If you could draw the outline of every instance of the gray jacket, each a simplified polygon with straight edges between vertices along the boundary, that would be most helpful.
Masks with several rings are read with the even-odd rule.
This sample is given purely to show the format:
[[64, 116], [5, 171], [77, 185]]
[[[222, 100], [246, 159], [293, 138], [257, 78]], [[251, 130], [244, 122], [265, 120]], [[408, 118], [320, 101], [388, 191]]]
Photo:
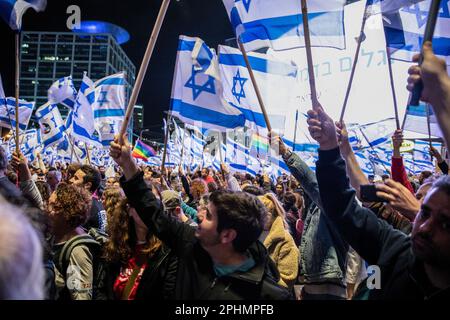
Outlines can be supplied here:
[[322, 214], [322, 207], [317, 179], [315, 174], [297, 154], [293, 153], [284, 159], [292, 174], [302, 185], [306, 193], [311, 199], [313, 203], [310, 207], [306, 215], [300, 248], [300, 276], [307, 283], [315, 284], [326, 283], [332, 283], [345, 285], [346, 260], [348, 249], [348, 245], [339, 234], [325, 214]]

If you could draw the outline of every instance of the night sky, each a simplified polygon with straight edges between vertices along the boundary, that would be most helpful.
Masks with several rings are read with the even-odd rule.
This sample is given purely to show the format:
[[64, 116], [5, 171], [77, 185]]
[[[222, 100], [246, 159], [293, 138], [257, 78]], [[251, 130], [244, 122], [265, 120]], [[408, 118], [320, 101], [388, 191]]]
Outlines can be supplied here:
[[[201, 37], [209, 46], [215, 48], [225, 40], [234, 36], [226, 11], [221, 0], [172, 0], [170, 5], [157, 42], [137, 104], [143, 104], [145, 109], [144, 126], [155, 132], [153, 138], [160, 137], [162, 124], [163, 112], [168, 110], [179, 34]], [[81, 8], [81, 20], [101, 20], [116, 24], [126, 29], [131, 35], [130, 41], [122, 46], [125, 51], [136, 67], [136, 76], [161, 4], [162, 0], [130, 0], [126, 1], [120, 0], [48, 0], [46, 12], [37, 13], [32, 9], [27, 10], [23, 18], [23, 31], [56, 31], [67, 32], [66, 22], [69, 15], [65, 12], [68, 6], [75, 4]], [[14, 34], [2, 20], [0, 24], [1, 54], [0, 73], [2, 77], [6, 96], [14, 96]]]

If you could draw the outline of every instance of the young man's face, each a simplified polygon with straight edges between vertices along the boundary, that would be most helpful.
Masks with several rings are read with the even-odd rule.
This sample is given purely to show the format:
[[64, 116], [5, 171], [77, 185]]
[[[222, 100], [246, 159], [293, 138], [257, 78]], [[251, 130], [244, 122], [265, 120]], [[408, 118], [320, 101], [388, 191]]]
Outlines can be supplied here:
[[205, 248], [217, 245], [221, 243], [219, 233], [217, 232], [218, 218], [216, 208], [213, 203], [210, 202], [205, 208], [204, 210], [199, 210], [198, 214], [198, 218], [199, 222], [195, 235], [199, 240], [201, 245]]
[[74, 175], [70, 180], [70, 183], [75, 185], [82, 186], [83, 186], [84, 182], [84, 177], [86, 174], [80, 169], [76, 171]]
[[442, 268], [450, 268], [450, 197], [443, 192], [436, 188], [432, 188], [425, 197], [419, 213], [415, 219], [411, 236], [413, 252], [419, 258], [428, 264]]

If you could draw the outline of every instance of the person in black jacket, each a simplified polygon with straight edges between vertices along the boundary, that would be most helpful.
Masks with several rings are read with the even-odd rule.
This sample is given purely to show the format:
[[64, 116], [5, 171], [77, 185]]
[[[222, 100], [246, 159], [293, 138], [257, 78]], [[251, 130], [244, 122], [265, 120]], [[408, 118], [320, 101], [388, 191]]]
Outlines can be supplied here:
[[394, 229], [386, 222], [377, 218], [369, 209], [361, 207], [355, 199], [355, 191], [350, 187], [346, 172], [345, 163], [340, 154], [338, 144], [336, 129], [332, 120], [319, 105], [316, 110], [308, 112], [309, 117], [308, 121], [310, 134], [320, 144], [316, 175], [318, 180], [320, 193], [324, 210], [348, 243], [365, 260], [371, 265], [378, 265], [380, 284], [373, 283], [367, 286], [375, 289], [365, 291], [369, 299], [432, 299], [449, 301], [450, 295], [450, 181], [449, 177], [443, 177], [435, 182], [423, 202], [420, 210], [415, 219], [411, 236]]
[[122, 168], [124, 175], [121, 179], [121, 185], [130, 203], [136, 210], [142, 220], [152, 232], [168, 246], [179, 258], [176, 284], [173, 299], [206, 299], [211, 300], [234, 299], [288, 299], [292, 295], [285, 289], [278, 285], [279, 275], [274, 264], [270, 259], [263, 245], [257, 240], [262, 231], [266, 214], [263, 204], [253, 196], [240, 192], [213, 192], [206, 210], [199, 213], [199, 224], [197, 228], [187, 225], [164, 213], [161, 203], [157, 200], [143, 180], [143, 173], [139, 169], [131, 156], [131, 149], [128, 143], [120, 144], [117, 139], [111, 145], [110, 154]]

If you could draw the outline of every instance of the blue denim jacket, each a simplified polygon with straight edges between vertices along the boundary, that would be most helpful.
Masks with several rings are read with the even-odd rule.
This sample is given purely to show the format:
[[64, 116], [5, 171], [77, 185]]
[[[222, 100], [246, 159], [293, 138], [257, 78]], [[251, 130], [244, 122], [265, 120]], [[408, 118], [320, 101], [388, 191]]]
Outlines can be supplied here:
[[284, 160], [292, 174], [302, 185], [306, 193], [311, 199], [313, 203], [310, 207], [307, 213], [304, 225], [300, 248], [300, 276], [307, 283], [333, 283], [345, 285], [346, 262], [348, 249], [348, 245], [339, 234], [325, 214], [322, 214], [322, 207], [319, 192], [318, 182], [315, 174], [297, 154], [293, 153]]

